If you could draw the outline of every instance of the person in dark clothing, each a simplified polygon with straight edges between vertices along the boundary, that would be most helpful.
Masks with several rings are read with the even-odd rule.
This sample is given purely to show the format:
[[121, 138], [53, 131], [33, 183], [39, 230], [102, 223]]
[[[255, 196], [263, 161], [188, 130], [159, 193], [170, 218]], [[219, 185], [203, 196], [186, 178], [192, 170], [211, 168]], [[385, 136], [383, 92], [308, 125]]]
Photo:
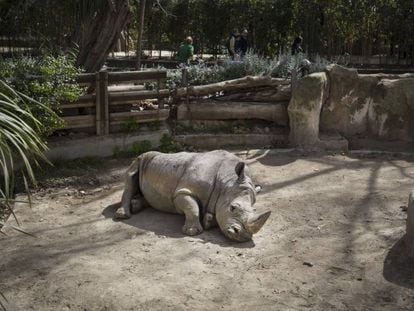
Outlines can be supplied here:
[[239, 42], [237, 42], [240, 35], [238, 30], [236, 29], [234, 29], [228, 40], [228, 52], [231, 59], [234, 60], [237, 53], [238, 43]]
[[248, 40], [247, 35], [248, 37], [248, 31], [246, 30], [244, 30], [241, 35], [240, 39], [238, 42], [238, 48], [240, 55], [241, 58], [243, 58], [246, 54], [248, 50], [249, 46]]
[[303, 39], [301, 36], [299, 36], [295, 38], [291, 48], [291, 53], [292, 55], [296, 55], [301, 52], [303, 52], [301, 45], [302, 45]]

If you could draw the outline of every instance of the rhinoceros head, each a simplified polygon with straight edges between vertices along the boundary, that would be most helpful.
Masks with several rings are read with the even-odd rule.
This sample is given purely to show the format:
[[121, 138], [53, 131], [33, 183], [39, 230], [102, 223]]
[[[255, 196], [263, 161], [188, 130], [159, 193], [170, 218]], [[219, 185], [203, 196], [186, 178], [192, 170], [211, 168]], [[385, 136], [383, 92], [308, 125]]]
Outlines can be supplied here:
[[239, 162], [235, 168], [237, 178], [226, 190], [219, 205], [216, 209], [216, 220], [222, 232], [230, 239], [242, 242], [247, 241], [252, 239], [252, 235], [258, 232], [264, 224], [270, 215], [270, 211], [258, 213], [252, 208], [255, 202], [256, 193], [255, 188], [251, 180], [246, 171], [246, 167], [244, 162]]

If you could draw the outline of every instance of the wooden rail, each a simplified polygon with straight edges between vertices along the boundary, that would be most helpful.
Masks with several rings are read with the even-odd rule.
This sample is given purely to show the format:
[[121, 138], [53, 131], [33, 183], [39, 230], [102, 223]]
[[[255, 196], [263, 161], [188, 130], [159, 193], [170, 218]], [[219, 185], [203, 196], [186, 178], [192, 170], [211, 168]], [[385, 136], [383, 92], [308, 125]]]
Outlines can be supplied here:
[[[120, 72], [112, 72], [102, 71], [95, 73], [80, 74], [76, 79], [79, 84], [94, 90], [92, 94], [84, 95], [76, 103], [62, 103], [61, 108], [64, 115], [71, 109], [76, 111], [83, 110], [83, 115], [62, 116], [65, 123], [64, 129], [93, 128], [97, 135], [105, 135], [110, 133], [111, 126], [133, 121], [137, 123], [147, 122], [162, 121], [166, 120], [169, 115], [169, 109], [164, 109], [164, 99], [170, 96], [169, 90], [165, 88], [165, 84], [167, 73], [164, 69], [157, 71], [142, 71]], [[158, 102], [158, 110], [134, 111], [111, 112], [111, 108], [122, 105], [134, 103], [144, 99], [156, 99]], [[127, 86], [117, 87], [112, 85], [117, 84], [138, 82], [142, 83], [147, 81], [156, 81], [157, 86], [155, 90], [143, 90], [136, 86]]]

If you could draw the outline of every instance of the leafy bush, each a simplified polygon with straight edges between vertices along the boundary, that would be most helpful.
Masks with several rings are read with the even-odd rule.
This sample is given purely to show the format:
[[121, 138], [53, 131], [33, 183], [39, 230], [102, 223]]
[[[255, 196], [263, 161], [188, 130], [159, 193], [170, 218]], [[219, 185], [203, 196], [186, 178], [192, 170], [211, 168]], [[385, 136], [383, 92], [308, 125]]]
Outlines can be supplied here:
[[[201, 85], [213, 83], [221, 81], [226, 80], [224, 73], [225, 69], [223, 66], [217, 66], [219, 65], [211, 66], [207, 66], [204, 64], [196, 64], [187, 67], [188, 75], [188, 81], [189, 85]], [[182, 69], [173, 69], [167, 71], [167, 88], [171, 89], [182, 86]]]
[[172, 153], [179, 152], [183, 150], [183, 146], [180, 145], [180, 144], [173, 141], [172, 140], [170, 135], [165, 134], [161, 137], [160, 141], [160, 145], [158, 149], [160, 152], [167, 153]]
[[[304, 54], [293, 56], [286, 54], [280, 55], [272, 59], [266, 58], [254, 53], [247, 53], [245, 57], [239, 61], [232, 61], [228, 60], [224, 61], [222, 65], [207, 66], [204, 64], [196, 64], [187, 67], [188, 75], [188, 85], [203, 85], [233, 79], [241, 78], [250, 75], [267, 75], [272, 77], [285, 78], [290, 77], [291, 71], [300, 67], [301, 61], [307, 56]], [[173, 69], [167, 71], [167, 88], [171, 89], [182, 86], [182, 69]], [[318, 56], [317, 56], [311, 66], [310, 72], [321, 71], [331, 62]]]
[[38, 58], [25, 57], [9, 60], [0, 60], [0, 79], [4, 80], [17, 91], [26, 95], [41, 103], [52, 110], [46, 111], [31, 101], [18, 101], [21, 108], [32, 113], [35, 118], [41, 122], [42, 126], [39, 133], [43, 137], [47, 137], [57, 129], [61, 128], [63, 124], [62, 120], [53, 112], [59, 112], [59, 106], [61, 102], [72, 102], [77, 100], [84, 90], [75, 83], [75, 78], [81, 71], [74, 66], [74, 59], [70, 56], [49, 56], [51, 55]]
[[131, 117], [126, 120], [126, 121], [121, 124], [121, 131], [124, 132], [129, 133], [138, 130], [140, 126], [138, 122], [132, 117]]

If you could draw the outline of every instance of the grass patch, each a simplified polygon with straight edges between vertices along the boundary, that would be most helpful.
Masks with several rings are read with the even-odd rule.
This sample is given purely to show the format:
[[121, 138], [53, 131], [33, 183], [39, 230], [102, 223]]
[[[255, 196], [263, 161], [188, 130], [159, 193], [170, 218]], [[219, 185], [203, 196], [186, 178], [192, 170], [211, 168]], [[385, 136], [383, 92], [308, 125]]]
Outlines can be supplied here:
[[184, 149], [182, 145], [173, 141], [170, 135], [164, 134], [160, 140], [160, 145], [158, 149], [158, 151], [165, 153], [173, 153], [182, 151]]

